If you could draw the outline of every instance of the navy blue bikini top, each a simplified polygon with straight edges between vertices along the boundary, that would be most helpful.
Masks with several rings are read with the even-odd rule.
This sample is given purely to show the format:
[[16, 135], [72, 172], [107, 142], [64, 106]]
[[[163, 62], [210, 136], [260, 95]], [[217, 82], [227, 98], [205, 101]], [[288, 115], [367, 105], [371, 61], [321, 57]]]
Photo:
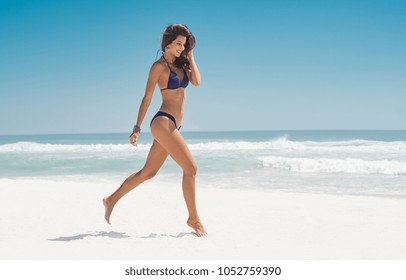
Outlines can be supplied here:
[[186, 70], [183, 70], [184, 74], [183, 80], [181, 82], [179, 76], [173, 71], [172, 70], [164, 56], [162, 56], [167, 63], [170, 70], [170, 74], [168, 79], [167, 86], [166, 88], [161, 89], [161, 91], [163, 90], [170, 89], [174, 89], [181, 88], [179, 87], [185, 88], [188, 86], [189, 80], [185, 71]]

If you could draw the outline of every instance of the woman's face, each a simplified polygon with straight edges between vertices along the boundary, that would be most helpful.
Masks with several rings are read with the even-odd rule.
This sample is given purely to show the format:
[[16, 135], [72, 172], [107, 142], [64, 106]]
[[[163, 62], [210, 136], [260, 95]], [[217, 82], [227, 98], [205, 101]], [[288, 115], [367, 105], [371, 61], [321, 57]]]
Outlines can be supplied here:
[[182, 35], [178, 35], [176, 39], [170, 44], [166, 47], [166, 51], [168, 51], [173, 55], [177, 57], [179, 57], [185, 48], [186, 41], [186, 37]]

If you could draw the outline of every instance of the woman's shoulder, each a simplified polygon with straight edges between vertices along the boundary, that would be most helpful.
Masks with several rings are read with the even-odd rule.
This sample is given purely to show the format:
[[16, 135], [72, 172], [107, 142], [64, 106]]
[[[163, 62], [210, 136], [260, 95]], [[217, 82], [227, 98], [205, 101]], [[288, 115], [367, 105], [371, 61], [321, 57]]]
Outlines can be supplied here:
[[165, 63], [162, 59], [158, 59], [158, 60], [154, 62], [151, 66], [151, 67], [150, 71], [153, 72], [160, 72], [164, 71], [165, 67]]
[[158, 70], [162, 71], [165, 67], [166, 65], [165, 61], [161, 58], [159, 59], [152, 64], [151, 69]]

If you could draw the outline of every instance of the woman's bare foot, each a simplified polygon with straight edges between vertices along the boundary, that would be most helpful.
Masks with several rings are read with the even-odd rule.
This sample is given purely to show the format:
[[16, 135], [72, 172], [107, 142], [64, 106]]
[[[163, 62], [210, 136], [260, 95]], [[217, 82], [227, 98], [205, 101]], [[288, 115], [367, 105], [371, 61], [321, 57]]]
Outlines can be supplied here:
[[187, 225], [191, 227], [195, 232], [198, 237], [205, 236], [207, 235], [207, 233], [202, 224], [200, 220], [201, 219], [195, 219], [189, 218], [187, 222]]
[[108, 224], [112, 224], [110, 222], [110, 216], [113, 209], [114, 205], [112, 205], [108, 198], [110, 197], [106, 197], [104, 198], [103, 199], [103, 204], [105, 208], [105, 218]]

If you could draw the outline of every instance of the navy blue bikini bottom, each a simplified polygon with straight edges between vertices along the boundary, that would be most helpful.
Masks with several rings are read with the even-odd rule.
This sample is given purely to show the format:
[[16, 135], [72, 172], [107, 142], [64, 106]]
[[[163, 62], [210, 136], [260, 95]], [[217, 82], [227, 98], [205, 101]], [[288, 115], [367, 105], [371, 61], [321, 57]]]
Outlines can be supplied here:
[[176, 123], [176, 119], [170, 114], [162, 111], [158, 111], [152, 119], [150, 125], [151, 126], [154, 120], [159, 116], [164, 116], [170, 119], [174, 124], [177, 129], [180, 130], [181, 126], [178, 128]]

